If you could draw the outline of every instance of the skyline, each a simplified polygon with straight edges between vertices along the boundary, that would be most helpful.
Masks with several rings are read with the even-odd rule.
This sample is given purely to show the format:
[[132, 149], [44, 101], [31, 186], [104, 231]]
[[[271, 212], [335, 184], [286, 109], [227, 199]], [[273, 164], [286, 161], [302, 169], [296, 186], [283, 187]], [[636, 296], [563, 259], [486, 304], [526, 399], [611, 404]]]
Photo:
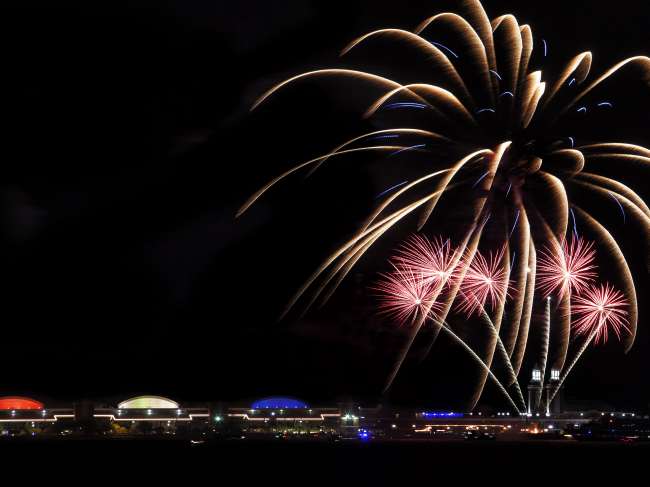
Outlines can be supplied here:
[[[0, 392], [97, 397], [148, 391], [188, 399], [213, 391], [233, 398], [250, 389], [257, 395], [288, 393], [308, 400], [336, 387], [341, 395], [380, 396], [386, 362], [394, 353], [399, 332], [380, 327], [367, 316], [367, 295], [353, 284], [372, 282], [392, 245], [382, 245], [342, 287], [329, 306], [299, 322], [276, 323], [276, 319], [294, 291], [340, 239], [352, 231], [378, 193], [400, 180], [395, 173], [374, 174], [363, 164], [346, 184], [329, 172], [320, 180], [293, 184], [269, 199], [248, 219], [233, 220], [238, 206], [267, 177], [316, 153], [355, 130], [354, 124], [333, 116], [347, 108], [334, 100], [320, 119], [306, 119], [301, 105], [315, 93], [306, 90], [284, 105], [283, 121], [277, 124], [280, 104], [262, 114], [247, 114], [253, 100], [277, 80], [308, 66], [335, 63], [339, 49], [366, 30], [397, 25], [412, 29], [421, 18], [443, 9], [420, 2], [397, 14], [380, 2], [379, 7], [358, 6], [334, 35], [321, 36], [334, 9], [314, 2], [311, 13], [286, 2], [271, 15], [266, 29], [242, 41], [242, 34], [207, 26], [202, 11], [182, 6], [185, 15], [150, 23], [148, 27], [166, 41], [160, 48], [140, 29], [152, 19], [144, 13], [139, 21], [117, 9], [113, 20], [136, 24], [117, 47], [98, 32], [87, 46], [63, 55], [65, 69], [30, 103], [35, 113], [14, 126], [17, 137], [8, 150], [20, 164], [11, 170], [4, 187], [5, 217], [3, 255], [9, 286], [7, 315], [21, 318], [7, 327], [8, 349], [0, 359], [10, 373]], [[617, 42], [599, 40], [600, 2], [588, 2], [594, 7], [584, 23], [574, 24], [581, 4], [562, 7], [567, 19], [553, 17], [514, 2], [484, 2], [492, 15], [511, 11], [547, 38], [551, 71], [587, 45], [594, 49], [594, 72], [601, 72], [616, 59], [643, 51], [646, 31], [638, 16], [630, 15], [625, 28], [609, 17]], [[647, 272], [636, 272], [640, 315], [637, 343], [628, 356], [612, 346], [590, 350], [566, 387], [576, 398], [609, 400], [616, 406], [648, 406], [650, 399], [644, 356], [650, 344], [646, 323]], [[468, 395], [458, 378], [472, 374], [463, 358], [443, 354], [421, 366], [411, 363], [389, 398], [396, 402], [434, 401]], [[634, 269], [643, 269], [644, 253], [632, 230], [619, 236]], [[649, 145], [647, 135], [618, 123], [611, 137]], [[317, 202], [333, 188], [353, 198], [335, 200], [328, 209]], [[236, 72], [233, 80], [210, 62], [215, 45], [230, 73]], [[47, 164], [48, 152], [57, 159], [73, 147], [71, 163]], [[89, 61], [91, 84], [67, 86], [73, 79], [89, 75], [81, 59]], [[298, 133], [292, 151], [280, 150], [286, 132]], [[617, 206], [601, 203], [609, 222], [621, 217]], [[89, 17], [77, 13], [86, 23], [67, 34], [71, 43], [79, 29], [90, 30]], [[61, 87], [69, 96], [66, 104], [51, 96]], [[45, 28], [32, 43], [36, 51], [49, 32]], [[428, 383], [444, 363], [447, 376]], [[25, 100], [32, 85], [13, 89]], [[331, 242], [322, 241], [323, 228], [337, 237]], [[88, 100], [100, 99], [97, 113], [87, 106]], [[107, 31], [113, 28], [108, 20], [94, 18]], [[118, 86], [105, 100], [94, 95]], [[488, 391], [487, 401], [499, 401], [495, 391]], [[175, 43], [189, 31], [193, 40]], [[67, 44], [58, 38], [51, 52]], [[106, 78], [111, 63], [119, 72]], [[313, 135], [327, 130], [326, 142]], [[78, 147], [66, 142], [66, 136], [79, 141]], [[568, 39], [571, 26], [581, 34]], [[310, 203], [297, 208], [294, 202], [302, 199]], [[294, 34], [307, 37], [297, 45]], [[10, 113], [19, 114], [19, 101]], [[95, 165], [84, 162], [92, 154]], [[331, 214], [346, 214], [340, 221]], [[286, 17], [298, 19], [288, 26]]]

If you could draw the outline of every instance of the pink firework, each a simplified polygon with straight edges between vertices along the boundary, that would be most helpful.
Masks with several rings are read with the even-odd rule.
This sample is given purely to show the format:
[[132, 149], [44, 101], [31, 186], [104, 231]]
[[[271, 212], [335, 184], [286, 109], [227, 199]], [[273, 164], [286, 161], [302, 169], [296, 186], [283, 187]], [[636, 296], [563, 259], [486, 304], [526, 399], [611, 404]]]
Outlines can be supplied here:
[[608, 339], [608, 332], [611, 327], [619, 340], [620, 340], [622, 330], [628, 330], [627, 311], [629, 303], [622, 293], [609, 284], [597, 286], [589, 286], [584, 292], [573, 299], [572, 313], [575, 320], [572, 326], [578, 335], [589, 335], [594, 334], [595, 343], [606, 343]]
[[453, 249], [449, 240], [444, 240], [440, 237], [431, 240], [423, 236], [415, 235], [402, 245], [398, 254], [393, 260], [401, 266], [412, 269], [415, 274], [419, 275], [439, 290], [446, 286], [451, 286], [457, 275], [457, 251]]
[[381, 279], [373, 289], [378, 292], [380, 313], [395, 319], [401, 325], [408, 323], [414, 323], [419, 319], [429, 317], [437, 308], [435, 289], [428, 280], [413, 272], [411, 268], [394, 266], [394, 271], [381, 275]]
[[556, 291], [561, 295], [568, 293], [582, 293], [591, 285], [596, 277], [596, 268], [595, 262], [596, 253], [593, 242], [587, 242], [583, 238], [574, 236], [570, 241], [565, 240], [560, 251], [548, 248], [541, 251], [537, 267], [537, 286], [546, 298]]
[[490, 252], [487, 258], [479, 252], [476, 253], [461, 284], [460, 293], [461, 300], [458, 306], [458, 311], [465, 312], [468, 316], [476, 312], [480, 312], [488, 306], [493, 311], [498, 304], [502, 304], [507, 297], [509, 284], [508, 273], [504, 265], [505, 246], [502, 249], [495, 253]]

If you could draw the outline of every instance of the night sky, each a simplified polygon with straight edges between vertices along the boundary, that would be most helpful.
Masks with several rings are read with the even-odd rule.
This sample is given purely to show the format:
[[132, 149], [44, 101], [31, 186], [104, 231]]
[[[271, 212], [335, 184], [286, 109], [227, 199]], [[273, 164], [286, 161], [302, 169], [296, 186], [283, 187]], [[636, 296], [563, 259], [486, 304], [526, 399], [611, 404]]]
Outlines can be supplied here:
[[[234, 400], [286, 393], [316, 404], [352, 396], [375, 403], [406, 333], [374, 318], [367, 286], [384, 267], [391, 248], [416, 229], [412, 220], [369, 253], [327, 306], [300, 319], [277, 320], [285, 304], [315, 267], [357, 227], [383, 189], [407, 179], [399, 168], [374, 165], [371, 160], [323, 171], [318, 177], [289, 179], [237, 221], [235, 210], [264, 182], [291, 166], [325, 152], [364, 128], [353, 100], [365, 94], [350, 85], [303, 85], [287, 90], [253, 113], [248, 111], [255, 98], [278, 81], [306, 70], [367, 62], [366, 67], [384, 69], [399, 67], [400, 53], [387, 50], [380, 58], [339, 60], [338, 51], [358, 35], [383, 27], [413, 28], [423, 19], [454, 5], [454, 1], [374, 1], [344, 2], [297, 0], [258, 1], [64, 2], [23, 2], [3, 6], [0, 17], [2, 160], [0, 183], [2, 313], [0, 394], [20, 394], [62, 402], [81, 397], [101, 400], [143, 393], [166, 395], [181, 401]], [[624, 57], [650, 53], [650, 7], [642, 0], [525, 2], [485, 0], [489, 17], [512, 12], [550, 45], [544, 69], [556, 73], [574, 54], [591, 49], [595, 56], [592, 74], [600, 73]], [[590, 351], [567, 384], [567, 395], [577, 400], [602, 400], [615, 406], [646, 408], [650, 402], [647, 249], [634, 225], [621, 226], [617, 207], [598, 200], [589, 208], [611, 224], [635, 272], [640, 310], [637, 344], [627, 356], [616, 342]], [[462, 408], [471, 390], [475, 367], [448, 342], [441, 340], [427, 359], [409, 359], [386, 401]], [[638, 82], [628, 91], [618, 82], [604, 90], [618, 108], [611, 116], [581, 123], [574, 135], [650, 145], [648, 110], [650, 95], [639, 92]], [[625, 173], [620, 177], [648, 197], [647, 182]], [[502, 405], [501, 398], [488, 385], [484, 403]], [[426, 349], [426, 335], [415, 351]]]

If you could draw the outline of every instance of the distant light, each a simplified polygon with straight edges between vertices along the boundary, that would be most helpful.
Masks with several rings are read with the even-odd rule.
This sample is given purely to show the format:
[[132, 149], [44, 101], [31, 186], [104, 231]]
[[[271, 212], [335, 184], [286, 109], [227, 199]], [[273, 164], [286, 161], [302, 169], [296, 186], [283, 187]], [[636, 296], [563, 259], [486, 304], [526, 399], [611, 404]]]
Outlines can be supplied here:
[[309, 409], [308, 405], [302, 401], [293, 398], [281, 397], [271, 397], [263, 399], [257, 401], [251, 405], [251, 409], [255, 410], [258, 409]]
[[224, 419], [221, 416], [217, 415], [218, 416], [214, 416], [216, 417], [214, 418], [216, 422], [220, 422]]
[[462, 413], [450, 412], [423, 412], [420, 414], [424, 417], [429, 418], [436, 418], [441, 417], [451, 418], [462, 417], [463, 415]]
[[151, 415], [152, 414], [152, 410], [150, 409], [148, 409], [147, 412], [148, 415]]
[[391, 427], [392, 428], [394, 429], [397, 428], [396, 424], [392, 424]]

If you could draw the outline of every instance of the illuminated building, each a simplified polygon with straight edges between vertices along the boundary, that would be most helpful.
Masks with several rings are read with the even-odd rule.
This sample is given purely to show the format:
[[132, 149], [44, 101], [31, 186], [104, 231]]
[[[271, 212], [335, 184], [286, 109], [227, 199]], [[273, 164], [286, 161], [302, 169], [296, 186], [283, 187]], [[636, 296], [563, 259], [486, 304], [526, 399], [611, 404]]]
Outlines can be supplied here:
[[139, 396], [123, 401], [118, 404], [118, 409], [129, 410], [155, 409], [157, 410], [178, 409], [179, 405], [178, 403], [169, 399], [159, 396]]
[[[544, 390], [545, 394], [546, 414], [558, 414], [562, 412], [563, 408], [563, 389], [561, 386], [558, 392], [554, 395], [555, 390], [560, 382], [561, 379], [560, 370], [556, 369], [552, 369], [551, 372], [550, 381], [545, 386]], [[553, 398], [552, 402], [548, 401], [552, 396]]]
[[[551, 369], [550, 374], [550, 379], [545, 385], [541, 370], [535, 368], [532, 372], [531, 380], [528, 386], [528, 408], [527, 412], [529, 415], [540, 414], [547, 416], [551, 414], [558, 414], [562, 412], [562, 389], [560, 389], [557, 394], [554, 394], [557, 387], [561, 380], [561, 372], [557, 369]], [[552, 402], [549, 400], [553, 398]]]
[[175, 433], [179, 427], [183, 430], [194, 427], [203, 426], [208, 422], [209, 413], [207, 407], [183, 407], [177, 402], [161, 396], [143, 395], [125, 400], [119, 403], [116, 409], [110, 408], [97, 409], [94, 415], [94, 419], [101, 419], [111, 426], [113, 430], [119, 433]]
[[528, 407], [527, 413], [530, 415], [538, 413], [541, 401], [542, 390], [543, 386], [543, 380], [541, 372], [538, 368], [534, 368], [532, 372], [531, 380], [528, 386], [528, 399], [527, 403]]
[[0, 411], [15, 410], [19, 411], [34, 410], [40, 410], [44, 409], [44, 405], [40, 402], [33, 399], [22, 397], [2, 397], [0, 400]]
[[242, 434], [308, 435], [333, 434], [338, 433], [341, 414], [339, 408], [330, 408], [310, 407], [307, 403], [293, 398], [281, 397], [270, 397], [253, 402], [249, 407], [236, 407], [228, 409], [227, 417], [231, 425], [241, 429]]
[[0, 397], [0, 434], [4, 435], [20, 433], [35, 434], [44, 430], [50, 425], [62, 419], [70, 419], [74, 417], [71, 409], [46, 409], [43, 403], [34, 399], [23, 397], [10, 396], [6, 397]]
[[551, 368], [548, 384], [543, 385], [541, 372], [533, 373], [528, 397], [538, 398], [537, 409], [522, 415], [508, 410], [464, 412], [445, 410], [422, 410], [394, 409], [387, 405], [366, 407], [350, 402], [324, 407], [315, 407], [297, 399], [285, 397], [272, 397], [251, 402], [249, 406], [231, 406], [221, 403], [183, 404], [162, 396], [138, 396], [108, 405], [97, 404], [90, 401], [79, 401], [64, 408], [54, 407], [38, 400], [22, 397], [0, 397], [0, 436], [70, 435], [176, 435], [180, 438], [320, 438], [338, 438], [346, 440], [367, 440], [383, 438], [441, 437], [456, 438], [473, 431], [502, 434], [528, 433], [534, 430], [541, 432], [578, 427], [604, 415], [636, 418], [634, 413], [605, 412], [589, 410], [587, 405], [581, 410], [558, 412], [560, 406], [553, 402], [547, 416], [545, 402], [558, 383], [559, 372]]

